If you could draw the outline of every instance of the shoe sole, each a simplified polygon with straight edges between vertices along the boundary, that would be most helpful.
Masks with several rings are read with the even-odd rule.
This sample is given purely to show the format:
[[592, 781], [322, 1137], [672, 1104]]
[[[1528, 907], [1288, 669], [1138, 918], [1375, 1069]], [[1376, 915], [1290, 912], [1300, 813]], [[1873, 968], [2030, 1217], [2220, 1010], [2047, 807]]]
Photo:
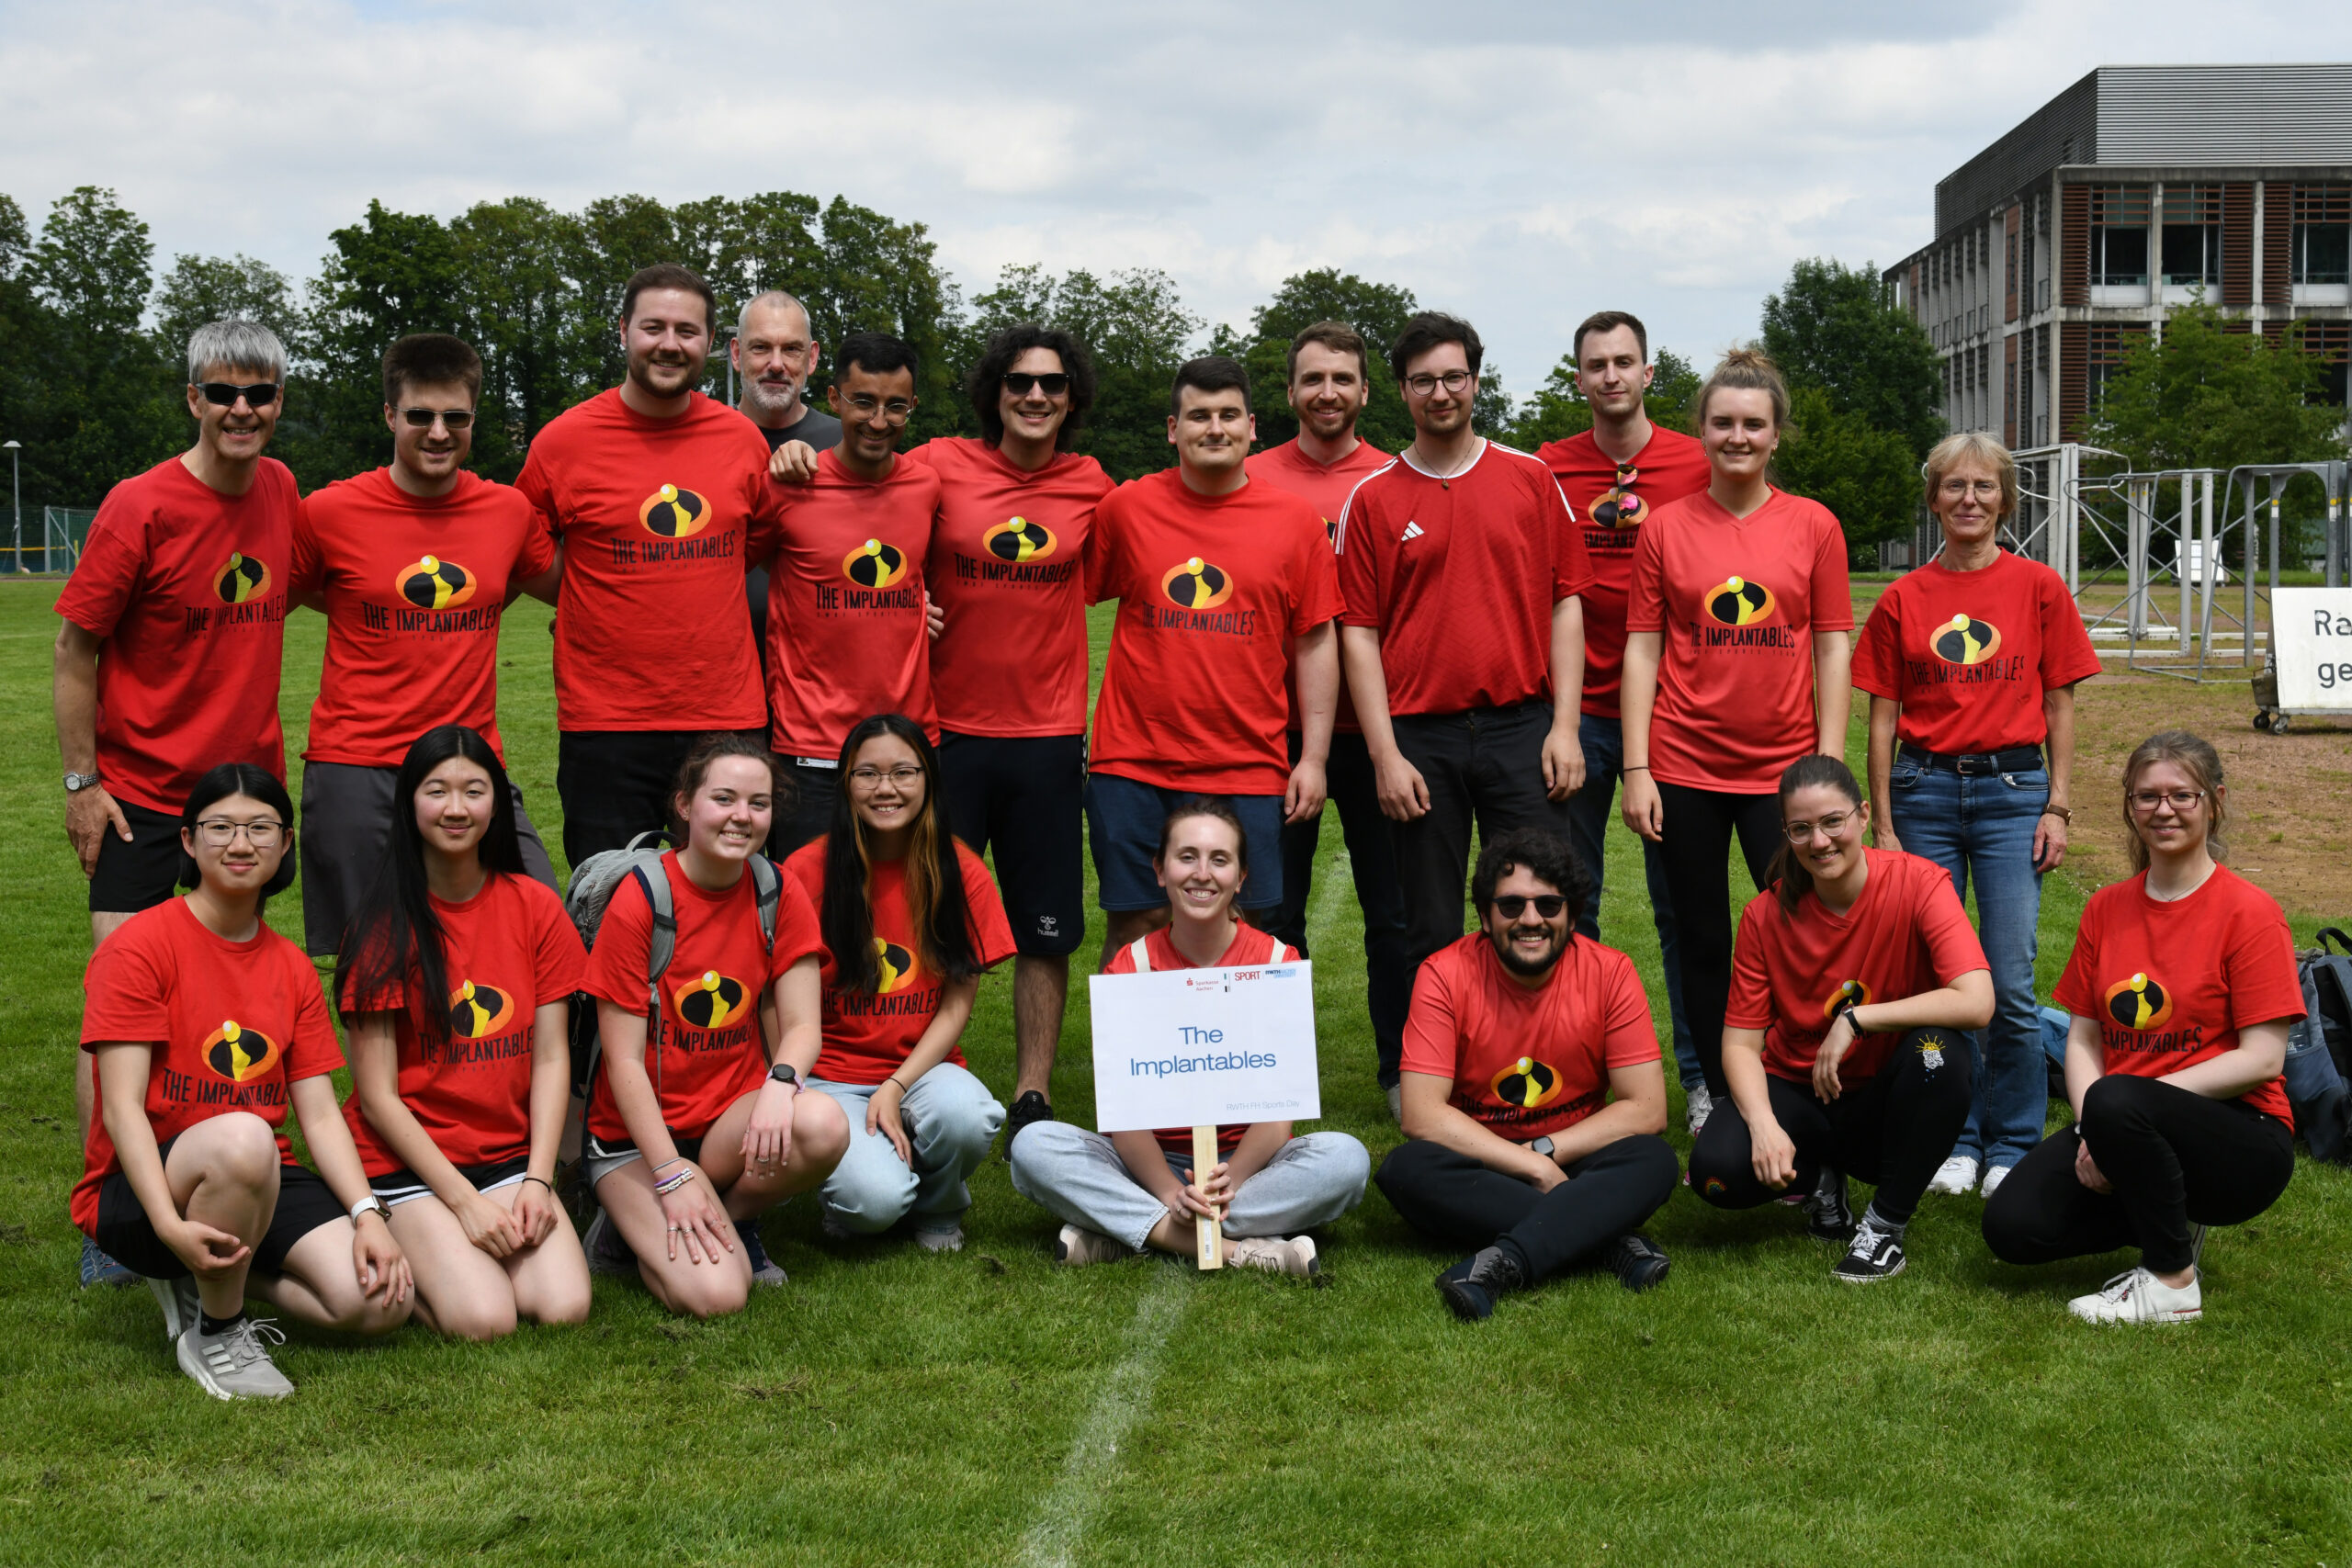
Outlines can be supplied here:
[[1466, 1282], [1442, 1279], [1435, 1283], [1438, 1293], [1457, 1320], [1467, 1323], [1484, 1321], [1493, 1314], [1491, 1303], [1483, 1311], [1479, 1310], [1479, 1303], [1458, 1288]]
[[1864, 1274], [1849, 1273], [1833, 1269], [1833, 1277], [1841, 1282], [1859, 1285], [1883, 1282], [1893, 1279], [1904, 1272], [1907, 1265], [1907, 1256], [1897, 1261], [1894, 1267], [1882, 1272]]
[[1671, 1267], [1670, 1258], [1645, 1261], [1642, 1270], [1619, 1273], [1618, 1277], [1623, 1287], [1634, 1293], [1641, 1293], [1657, 1287], [1666, 1280]]
[[2119, 1316], [2088, 1316], [2078, 1313], [2071, 1314], [2087, 1325], [2098, 1327], [2119, 1326], [2162, 1326], [2200, 1321], [2202, 1307], [2169, 1313], [2154, 1317], [2130, 1318]]

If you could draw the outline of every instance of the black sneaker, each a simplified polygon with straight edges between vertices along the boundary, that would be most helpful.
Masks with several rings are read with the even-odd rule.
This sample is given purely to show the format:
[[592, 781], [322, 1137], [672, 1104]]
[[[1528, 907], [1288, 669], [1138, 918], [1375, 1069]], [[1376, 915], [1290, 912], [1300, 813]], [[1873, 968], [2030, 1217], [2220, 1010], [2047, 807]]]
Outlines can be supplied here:
[[1856, 1220], [1848, 1199], [1846, 1179], [1842, 1173], [1824, 1167], [1812, 1195], [1802, 1203], [1808, 1219], [1809, 1234], [1817, 1239], [1834, 1243], [1848, 1243], [1856, 1235]]
[[776, 1287], [787, 1283], [787, 1274], [766, 1253], [754, 1219], [735, 1222], [735, 1228], [751, 1269], [752, 1281], [756, 1285]]
[[1891, 1279], [1904, 1271], [1906, 1260], [1900, 1237], [1881, 1231], [1866, 1217], [1856, 1228], [1847, 1252], [1834, 1267], [1835, 1277], [1845, 1283], [1869, 1283]]
[[1004, 1148], [1008, 1158], [1014, 1140], [1024, 1128], [1035, 1122], [1057, 1120], [1044, 1093], [1031, 1089], [1018, 1095], [1007, 1115], [1005, 1124]]
[[1664, 1282], [1671, 1265], [1668, 1254], [1645, 1235], [1634, 1232], [1623, 1235], [1608, 1245], [1600, 1255], [1602, 1264], [1615, 1273], [1624, 1288], [1639, 1293]]
[[605, 1210], [600, 1206], [582, 1240], [591, 1273], [611, 1276], [633, 1275], [639, 1271], [637, 1258]]
[[1524, 1288], [1526, 1280], [1518, 1263], [1498, 1247], [1489, 1247], [1453, 1266], [1439, 1276], [1435, 1282], [1439, 1293], [1457, 1317], [1465, 1322], [1481, 1321], [1492, 1315], [1497, 1299], [1504, 1293]]

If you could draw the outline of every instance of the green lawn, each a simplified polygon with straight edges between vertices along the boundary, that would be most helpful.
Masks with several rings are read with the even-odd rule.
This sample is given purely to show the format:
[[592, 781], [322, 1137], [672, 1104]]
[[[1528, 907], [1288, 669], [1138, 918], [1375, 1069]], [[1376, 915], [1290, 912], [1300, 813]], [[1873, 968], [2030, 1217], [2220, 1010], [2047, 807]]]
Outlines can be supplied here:
[[[0, 1560], [11, 1563], [586, 1562], [684, 1563], [1314, 1562], [2342, 1562], [2352, 1546], [2346, 1176], [2307, 1165], [2272, 1213], [2211, 1242], [2207, 1320], [2174, 1332], [2086, 1331], [2062, 1305], [2127, 1263], [2121, 1255], [2031, 1273], [1994, 1264], [1976, 1235], [1977, 1200], [1929, 1199], [1914, 1228], [1908, 1274], [1867, 1292], [1838, 1286], [1792, 1210], [1725, 1216], [1679, 1194], [1652, 1226], [1676, 1260], [1668, 1286], [1638, 1299], [1595, 1277], [1511, 1298], [1481, 1327], [1454, 1324], [1429, 1286], [1446, 1258], [1419, 1246], [1375, 1190], [1328, 1241], [1324, 1286], [1149, 1262], [1057, 1273], [1047, 1261], [1054, 1222], [1012, 1193], [1001, 1161], [983, 1170], [961, 1256], [821, 1242], [806, 1203], [768, 1226], [792, 1282], [734, 1320], [673, 1322], [634, 1284], [600, 1280], [592, 1322], [486, 1347], [444, 1344], [418, 1328], [362, 1349], [297, 1335], [279, 1358], [301, 1392], [281, 1406], [216, 1404], [172, 1367], [146, 1292], [76, 1290], [65, 1195], [80, 1167], [69, 1088], [88, 936], [80, 882], [64, 844], [48, 696], [52, 584], [1, 584], [0, 889]], [[1351, 902], [1331, 820], [1315, 921], [1327, 1120], [1382, 1153], [1397, 1139], [1374, 1082]], [[526, 604], [507, 620], [504, 728], [514, 773], [551, 845], [560, 843], [547, 611]], [[1636, 857], [1615, 840], [1603, 933], [1657, 975]], [[977, 1070], [1001, 1091], [1011, 1083], [1010, 980], [989, 980], [966, 1047]], [[288, 628], [288, 750], [299, 752], [323, 627], [305, 613]], [[1066, 1118], [1091, 1111], [1083, 987], [1078, 987], [1055, 1099]], [[2043, 984], [2061, 967], [2084, 891], [2060, 875], [2044, 902]], [[299, 900], [286, 897], [272, 922], [297, 935]]]

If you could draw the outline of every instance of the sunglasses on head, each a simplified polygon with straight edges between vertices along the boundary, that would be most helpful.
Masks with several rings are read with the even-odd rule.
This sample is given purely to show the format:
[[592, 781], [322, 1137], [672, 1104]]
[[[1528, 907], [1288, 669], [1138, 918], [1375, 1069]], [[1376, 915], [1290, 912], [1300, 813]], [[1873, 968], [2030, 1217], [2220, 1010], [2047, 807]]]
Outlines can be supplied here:
[[429, 429], [437, 419], [450, 432], [459, 432], [469, 428], [475, 418], [474, 412], [462, 410], [437, 411], [420, 408], [406, 408], [400, 411], [401, 419], [408, 426], [418, 429]]
[[245, 385], [222, 382], [204, 382], [198, 385], [207, 402], [225, 408], [232, 407], [242, 398], [252, 408], [258, 409], [269, 406], [277, 401], [281, 389], [277, 384], [266, 382]]
[[1033, 389], [1042, 390], [1048, 397], [1057, 397], [1065, 393], [1069, 387], [1070, 378], [1067, 373], [1059, 372], [1037, 374], [1020, 372], [1005, 372], [1001, 378], [1003, 387], [1016, 397], [1028, 396]]
[[1560, 894], [1528, 897], [1498, 895], [1491, 900], [1493, 908], [1506, 920], [1517, 920], [1532, 902], [1539, 917], [1546, 920], [1557, 919], [1565, 910], [1566, 899]]

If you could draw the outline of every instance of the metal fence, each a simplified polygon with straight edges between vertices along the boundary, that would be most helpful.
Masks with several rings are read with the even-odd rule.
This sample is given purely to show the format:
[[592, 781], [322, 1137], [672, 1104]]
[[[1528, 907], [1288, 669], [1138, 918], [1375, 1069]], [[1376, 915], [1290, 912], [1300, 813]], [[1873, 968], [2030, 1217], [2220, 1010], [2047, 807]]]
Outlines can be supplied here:
[[17, 519], [0, 519], [9, 524], [8, 536], [0, 549], [0, 574], [68, 576], [74, 570], [96, 513], [95, 509], [43, 506], [37, 515], [28, 510]]

